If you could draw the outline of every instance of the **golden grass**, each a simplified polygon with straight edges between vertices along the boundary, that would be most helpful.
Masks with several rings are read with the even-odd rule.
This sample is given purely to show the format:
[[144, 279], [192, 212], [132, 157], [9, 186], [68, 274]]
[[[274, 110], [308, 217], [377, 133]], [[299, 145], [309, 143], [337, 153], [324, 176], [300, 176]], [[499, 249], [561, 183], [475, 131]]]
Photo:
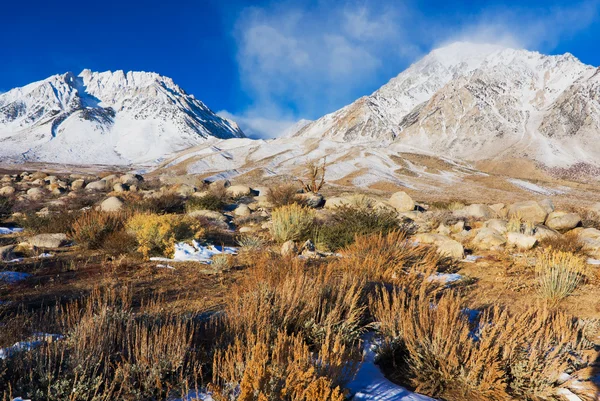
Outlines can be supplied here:
[[290, 204], [273, 210], [272, 215], [272, 224], [270, 230], [274, 241], [282, 243], [290, 240], [297, 241], [307, 239], [312, 230], [315, 215], [313, 210], [296, 204]]

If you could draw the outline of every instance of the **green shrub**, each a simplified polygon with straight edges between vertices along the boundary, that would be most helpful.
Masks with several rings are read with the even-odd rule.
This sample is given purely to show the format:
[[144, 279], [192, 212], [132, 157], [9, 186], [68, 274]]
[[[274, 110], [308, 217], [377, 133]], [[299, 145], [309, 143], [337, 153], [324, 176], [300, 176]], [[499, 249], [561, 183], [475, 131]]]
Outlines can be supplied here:
[[225, 203], [223, 198], [221, 195], [214, 192], [207, 192], [204, 196], [200, 197], [195, 196], [188, 199], [185, 205], [186, 212], [189, 212], [199, 210], [207, 210], [220, 211], [224, 207]]
[[387, 209], [380, 209], [360, 206], [351, 206], [346, 205], [336, 208], [328, 220], [322, 223], [317, 229], [315, 241], [319, 247], [332, 251], [336, 251], [353, 243], [356, 236], [380, 233], [385, 234], [389, 233], [395, 230], [409, 231], [413, 228], [407, 223], [400, 223], [396, 215], [395, 211]]
[[272, 224], [270, 230], [274, 240], [281, 243], [291, 240], [298, 241], [308, 239], [313, 228], [315, 214], [313, 210], [296, 204], [285, 205], [274, 210], [272, 214]]
[[198, 221], [190, 217], [168, 214], [163, 215], [138, 213], [132, 216], [127, 222], [126, 227], [135, 237], [138, 244], [138, 251], [147, 257], [153, 254], [169, 256], [172, 256], [174, 252], [174, 246], [176, 242], [195, 238], [199, 238], [204, 234], [204, 230]]

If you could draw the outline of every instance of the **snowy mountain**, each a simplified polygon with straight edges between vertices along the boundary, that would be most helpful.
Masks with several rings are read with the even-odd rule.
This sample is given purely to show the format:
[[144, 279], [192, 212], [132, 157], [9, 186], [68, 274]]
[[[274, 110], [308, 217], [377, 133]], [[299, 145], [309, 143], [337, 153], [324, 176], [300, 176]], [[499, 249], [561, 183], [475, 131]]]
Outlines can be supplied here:
[[245, 136], [235, 122], [217, 116], [205, 104], [188, 94], [170, 79], [154, 73], [117, 71], [100, 73], [84, 70], [77, 76], [70, 72], [17, 88], [0, 95], [0, 157], [5, 160], [26, 161], [37, 161], [79, 164], [112, 164], [153, 163], [167, 155], [214, 139], [241, 138]]
[[599, 164], [600, 144], [600, 70], [582, 63], [570, 54], [555, 56], [497, 46], [459, 42], [433, 51], [407, 69], [371, 95], [365, 97], [298, 130], [293, 137], [321, 138], [354, 143], [366, 143], [389, 146], [400, 145], [429, 153], [471, 161], [518, 158], [527, 158], [551, 167], [562, 167], [580, 163]]

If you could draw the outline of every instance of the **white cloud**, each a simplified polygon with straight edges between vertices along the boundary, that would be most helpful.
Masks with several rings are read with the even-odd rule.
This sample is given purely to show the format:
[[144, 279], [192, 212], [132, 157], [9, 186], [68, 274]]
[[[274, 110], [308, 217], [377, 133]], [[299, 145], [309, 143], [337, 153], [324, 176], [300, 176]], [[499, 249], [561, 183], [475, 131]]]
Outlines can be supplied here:
[[280, 136], [286, 132], [286, 130], [296, 123], [296, 119], [291, 117], [288, 119], [278, 119], [276, 118], [272, 119], [261, 116], [253, 112], [240, 114], [233, 114], [225, 110], [217, 112], [219, 116], [236, 121], [242, 130], [248, 137], [256, 139], [260, 138], [264, 139], [273, 138]]
[[287, 0], [260, 7], [251, 7], [243, 10], [236, 22], [235, 33], [240, 80], [243, 88], [253, 102], [247, 109], [234, 117], [248, 132], [270, 137], [281, 132], [284, 126], [300, 118], [317, 118], [372, 92], [417, 59], [433, 48], [458, 40], [493, 43], [549, 52], [554, 49], [561, 38], [574, 34], [592, 23], [597, 14], [599, 0], [586, 0], [563, 7], [533, 9], [523, 8], [483, 7], [470, 13], [464, 10], [439, 17], [426, 15], [410, 3], [394, 2], [390, 5], [374, 0], [369, 2], [354, 0], [334, 1], [322, 0], [310, 3]]

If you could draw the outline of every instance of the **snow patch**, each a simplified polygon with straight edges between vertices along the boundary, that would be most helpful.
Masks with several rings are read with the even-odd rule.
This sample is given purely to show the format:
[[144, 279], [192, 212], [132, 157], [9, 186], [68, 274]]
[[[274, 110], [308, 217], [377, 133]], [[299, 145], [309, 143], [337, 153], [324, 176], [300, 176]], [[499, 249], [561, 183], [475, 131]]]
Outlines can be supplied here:
[[1, 227], [0, 228], [0, 235], [7, 235], [17, 233], [23, 232], [22, 231], [25, 229], [16, 227], [15, 228]]
[[12, 284], [26, 279], [32, 275], [30, 274], [21, 272], [11, 271], [2, 271], [4, 272], [0, 272], [0, 281], [3, 281], [7, 283]]
[[205, 246], [201, 245], [195, 240], [193, 240], [191, 245], [187, 243], [183, 242], [175, 244], [175, 251], [174, 256], [172, 259], [161, 257], [153, 257], [149, 260], [156, 261], [162, 261], [166, 262], [171, 261], [197, 261], [209, 264], [211, 263], [211, 258], [216, 255], [225, 254], [237, 254], [237, 248], [233, 247], [223, 247], [211, 245]]

